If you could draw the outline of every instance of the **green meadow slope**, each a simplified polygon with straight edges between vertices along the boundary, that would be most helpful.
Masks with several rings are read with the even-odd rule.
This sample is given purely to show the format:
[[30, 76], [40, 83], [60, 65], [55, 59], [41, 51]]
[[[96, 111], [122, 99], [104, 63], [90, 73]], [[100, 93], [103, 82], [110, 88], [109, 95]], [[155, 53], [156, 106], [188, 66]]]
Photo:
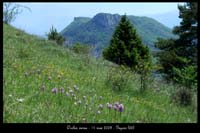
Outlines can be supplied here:
[[[96, 60], [95, 58], [77, 54], [62, 46], [58, 46], [54, 43], [28, 34], [11, 26], [3, 24], [3, 123], [81, 123], [119, 123], [197, 123], [197, 109], [196, 104], [188, 107], [180, 107], [170, 101], [170, 92], [176, 88], [173, 84], [167, 84], [163, 82], [152, 81], [145, 93], [141, 94], [139, 91], [140, 84], [139, 79], [139, 75], [129, 72], [126, 74], [128, 84], [120, 91], [113, 90], [108, 84], [109, 82], [107, 75], [115, 65], [102, 59]], [[108, 103], [112, 103], [117, 102], [124, 104], [124, 109], [121, 113], [112, 109], [108, 109], [106, 105]], [[52, 90], [54, 88], [59, 88], [56, 93], [56, 89]]]

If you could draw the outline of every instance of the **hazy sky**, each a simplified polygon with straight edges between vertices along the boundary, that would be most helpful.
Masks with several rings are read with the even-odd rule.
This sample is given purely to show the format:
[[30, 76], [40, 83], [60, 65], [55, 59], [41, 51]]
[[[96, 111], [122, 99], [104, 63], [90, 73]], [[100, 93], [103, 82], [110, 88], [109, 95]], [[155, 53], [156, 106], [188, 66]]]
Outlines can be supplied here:
[[[86, 3], [16, 3], [19, 4], [28, 6], [31, 10], [31, 12], [30, 12], [26, 10], [20, 14], [12, 24], [13, 25], [19, 28], [24, 30], [29, 33], [41, 35], [43, 35], [48, 32], [49, 32], [50, 27], [53, 25], [59, 31], [60, 31], [73, 21], [74, 16], [75, 17], [81, 16], [88, 17], [92, 17], [96, 14], [101, 12], [114, 14], [117, 13], [121, 15], [125, 14], [129, 15], [142, 16], [155, 16], [159, 14], [163, 14], [171, 12], [175, 12], [178, 15], [179, 10], [177, 8], [177, 4], [184, 4], [182, 3], [148, 3], [135, 3], [131, 2], [123, 3], [88, 3], [84, 2]], [[174, 21], [172, 20], [167, 20], [170, 21]]]

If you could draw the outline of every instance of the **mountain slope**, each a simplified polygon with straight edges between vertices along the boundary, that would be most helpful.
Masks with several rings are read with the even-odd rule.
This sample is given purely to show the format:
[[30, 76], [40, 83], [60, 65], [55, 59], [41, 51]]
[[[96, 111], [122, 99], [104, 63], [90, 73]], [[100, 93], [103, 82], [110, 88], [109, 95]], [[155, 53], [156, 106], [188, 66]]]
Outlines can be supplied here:
[[[89, 21], [82, 23], [84, 22], [78, 22], [74, 19], [75, 20], [60, 33], [60, 34], [67, 38], [68, 44], [72, 44], [78, 42], [82, 42], [80, 43], [91, 45], [100, 50], [100, 52], [103, 48], [107, 47], [114, 31], [120, 20], [121, 16], [117, 14], [99, 13], [92, 18], [90, 19], [86, 19]], [[162, 24], [151, 18], [145, 17], [130, 16], [132, 15], [128, 16], [127, 16], [133, 25], [137, 30], [139, 35], [141, 36], [143, 43], [147, 45], [152, 49], [154, 48], [154, 41], [155, 43], [157, 37], [168, 38], [173, 37], [175, 36], [171, 33], [171, 29], [170, 29]], [[75, 24], [78, 23], [77, 25]]]
[[[170, 102], [170, 96], [171, 88], [176, 87], [171, 84], [166, 84], [162, 82], [151, 82], [147, 91], [143, 94], [139, 93], [140, 81], [139, 75], [126, 71], [126, 76], [127, 86], [120, 91], [115, 90], [107, 84], [111, 82], [108, 77], [108, 75], [113, 69], [114, 65], [107, 61], [77, 54], [62, 46], [59, 46], [52, 42], [27, 34], [22, 31], [8, 25], [3, 24], [3, 123], [137, 123], [192, 123], [197, 122], [197, 107], [190, 107], [186, 108], [178, 106]], [[106, 105], [109, 103], [119, 102], [124, 105], [124, 109], [121, 113], [112, 109], [108, 109]], [[114, 73], [110, 73], [115, 77], [118, 76], [118, 72]], [[159, 92], [155, 91], [159, 87]], [[101, 104], [101, 110], [98, 108]]]
[[149, 45], [151, 48], [154, 44], [154, 40], [155, 42], [158, 37], [164, 38], [168, 38], [173, 37], [175, 36], [171, 33], [171, 29], [170, 29], [157, 21], [151, 18], [147, 17], [140, 17], [132, 16], [128, 16], [129, 20], [130, 20], [137, 30], [139, 35], [142, 37], [143, 41], [143, 43]]

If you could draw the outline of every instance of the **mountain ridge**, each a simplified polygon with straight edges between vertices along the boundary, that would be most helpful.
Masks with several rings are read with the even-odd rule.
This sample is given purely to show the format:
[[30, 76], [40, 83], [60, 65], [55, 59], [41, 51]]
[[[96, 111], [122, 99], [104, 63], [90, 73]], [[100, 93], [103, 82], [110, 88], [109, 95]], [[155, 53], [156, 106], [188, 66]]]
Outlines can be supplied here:
[[[71, 45], [78, 42], [89, 45], [93, 46], [95, 50], [98, 54], [101, 54], [102, 50], [109, 45], [109, 42], [114, 32], [115, 28], [118, 24], [121, 18], [121, 15], [117, 14], [103, 13], [97, 13], [93, 18], [83, 17], [78, 17], [82, 19], [81, 20], [81, 21], [75, 17], [73, 22], [72, 22], [59, 33], [67, 39], [66, 45]], [[138, 16], [131, 15], [127, 15], [127, 17], [136, 29], [139, 35], [142, 39], [142, 42], [146, 45], [152, 50], [155, 50], [154, 43], [158, 37], [165, 38], [173, 38], [176, 36], [172, 34], [172, 30], [159, 22], [152, 18], [147, 17], [143, 16], [142, 17]]]

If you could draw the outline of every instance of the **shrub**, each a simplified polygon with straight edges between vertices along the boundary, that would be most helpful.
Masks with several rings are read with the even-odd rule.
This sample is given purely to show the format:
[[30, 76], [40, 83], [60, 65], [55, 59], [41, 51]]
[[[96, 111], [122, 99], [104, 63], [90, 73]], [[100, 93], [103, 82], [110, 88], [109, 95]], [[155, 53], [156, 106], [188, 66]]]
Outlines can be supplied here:
[[185, 67], [181, 69], [174, 67], [172, 68], [174, 69], [172, 69], [174, 73], [176, 76], [175, 78], [174, 76], [174, 81], [177, 83], [181, 84], [187, 88], [189, 89], [196, 88], [197, 88], [197, 67], [195, 66], [189, 65], [191, 66]]
[[152, 62], [149, 62], [145, 60], [141, 60], [135, 68], [135, 71], [140, 74], [140, 83], [141, 87], [140, 88], [140, 92], [144, 92], [148, 87], [147, 84], [149, 83], [150, 79], [150, 75], [152, 68]]
[[180, 105], [187, 106], [192, 104], [192, 95], [193, 97], [191, 90], [185, 88], [181, 88], [179, 89], [173, 94], [172, 95], [172, 100], [176, 103]]
[[57, 41], [55, 42], [59, 45], [63, 45], [63, 44], [65, 40], [65, 38], [58, 34], [57, 30], [52, 26], [52, 28], [51, 28], [49, 33], [47, 34], [48, 38], [48, 40], [50, 40]]
[[116, 67], [112, 67], [107, 74], [106, 84], [112, 88], [112, 89], [116, 91], [120, 91], [124, 88], [127, 87], [128, 79], [128, 73], [127, 68], [126, 68], [123, 66], [114, 66]]
[[84, 45], [79, 43], [77, 43], [73, 45], [71, 49], [76, 53], [81, 54], [88, 55], [90, 50], [90, 47], [88, 45]]

